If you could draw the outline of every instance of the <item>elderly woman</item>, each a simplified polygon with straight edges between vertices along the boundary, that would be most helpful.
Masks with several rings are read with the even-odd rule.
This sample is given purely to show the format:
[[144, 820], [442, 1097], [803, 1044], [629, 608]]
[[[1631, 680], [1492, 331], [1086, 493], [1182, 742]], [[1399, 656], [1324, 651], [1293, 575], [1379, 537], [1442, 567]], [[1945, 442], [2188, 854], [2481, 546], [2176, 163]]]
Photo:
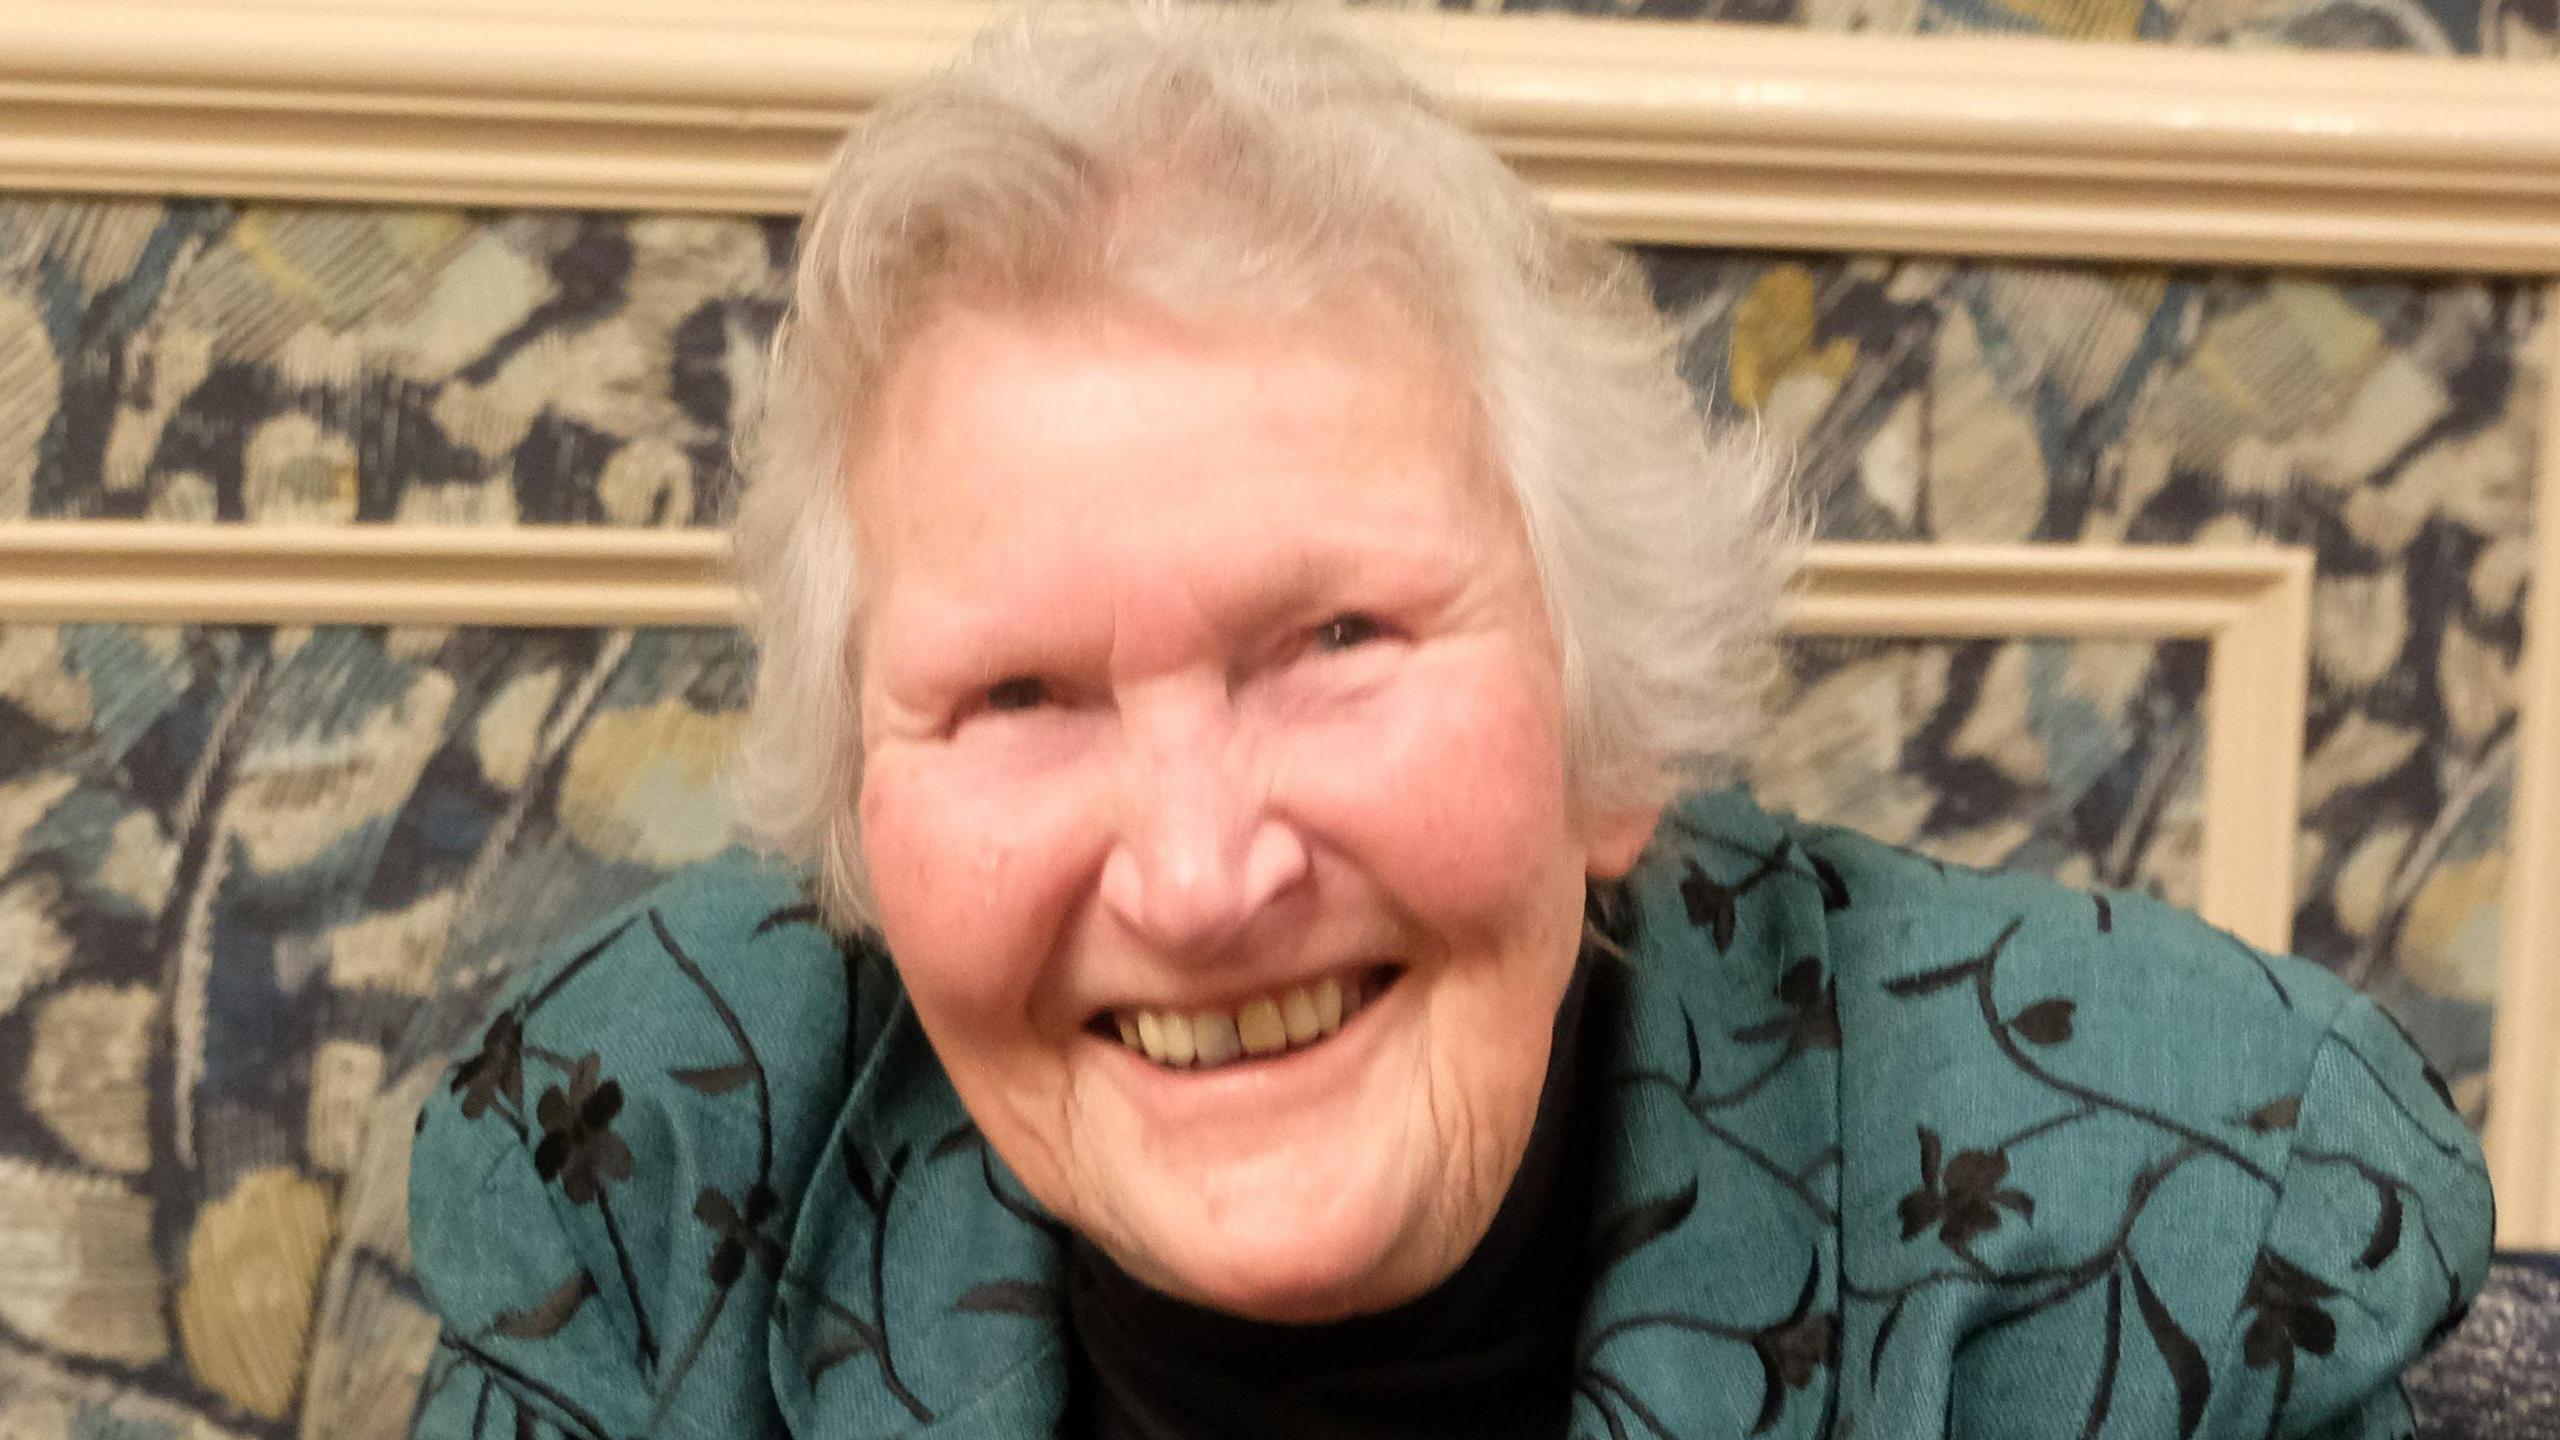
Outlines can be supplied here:
[[1710, 435], [1674, 370], [1672, 342], [1627, 263], [1557, 222], [1480, 146], [1355, 44], [1252, 15], [1171, 12], [1011, 30], [867, 124], [830, 169], [811, 213], [739, 536], [763, 659], [745, 759], [766, 848], [688, 873], [528, 971], [421, 1122], [412, 1190], [417, 1267], [447, 1323], [419, 1422], [424, 1435], [703, 1436], [2388, 1436], [2408, 1433], [2397, 1372], [2457, 1315], [2485, 1265], [2489, 1196], [2474, 1142], [2392, 1022], [2332, 978], [2147, 900], [1953, 868], [1699, 789], [1745, 742], [1792, 544], [1768, 465]]

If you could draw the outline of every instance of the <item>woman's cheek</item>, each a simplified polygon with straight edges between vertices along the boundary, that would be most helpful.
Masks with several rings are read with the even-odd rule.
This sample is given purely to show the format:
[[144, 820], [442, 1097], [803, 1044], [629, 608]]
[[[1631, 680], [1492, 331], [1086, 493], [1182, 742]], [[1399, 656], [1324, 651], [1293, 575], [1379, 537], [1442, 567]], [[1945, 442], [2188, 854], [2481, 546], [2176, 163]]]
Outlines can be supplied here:
[[949, 747], [910, 756], [884, 756], [867, 771], [860, 809], [865, 847], [887, 940], [912, 988], [939, 990], [978, 1004], [1013, 1006], [1038, 979], [1037, 964], [1056, 949], [1055, 937], [1074, 911], [1080, 873], [1094, 865], [1090, 805], [1079, 803], [1079, 777], [1072, 768], [1027, 772]]
[[1500, 908], [1543, 879], [1555, 864], [1565, 802], [1560, 723], [1547, 688], [1526, 677], [1447, 667], [1419, 671], [1372, 695], [1357, 711], [1293, 736], [1292, 774], [1297, 807], [1319, 828], [1346, 844], [1413, 908], [1447, 916]]

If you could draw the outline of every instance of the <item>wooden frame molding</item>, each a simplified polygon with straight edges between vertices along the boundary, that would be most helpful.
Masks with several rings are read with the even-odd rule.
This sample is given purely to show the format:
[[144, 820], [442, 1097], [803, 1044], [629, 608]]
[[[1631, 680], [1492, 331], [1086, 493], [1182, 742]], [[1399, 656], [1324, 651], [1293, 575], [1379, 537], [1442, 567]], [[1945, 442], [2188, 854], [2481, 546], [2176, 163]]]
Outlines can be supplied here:
[[[1689, 244], [2525, 272], [2560, 271], [2560, 69], [2400, 56], [2286, 55], [2003, 39], [1845, 37], [1756, 27], [1435, 13], [1350, 15], [1346, 23], [1380, 32], [1562, 210], [1619, 239]], [[505, 8], [471, 0], [18, 0], [0, 9], [0, 188], [472, 204], [793, 213], [849, 119], [946, 59], [995, 11], [975, 0], [522, 0]]]
[[2525, 600], [2523, 653], [2519, 681], [2519, 755], [2511, 802], [2509, 844], [2490, 1064], [2490, 1111], [2484, 1139], [2498, 1201], [2498, 1240], [2506, 1246], [2560, 1249], [2560, 507], [2560, 284], [2545, 293], [2543, 396], [2533, 514], [2535, 522], [2533, 579]]
[[2312, 555], [2303, 549], [2212, 550], [2168, 548], [1816, 545], [1790, 629], [1799, 634], [1979, 638], [2035, 637], [2193, 639], [2208, 642], [2199, 913], [2253, 943], [2278, 951], [2289, 948], [2294, 898], [2296, 826], [2308, 670]]
[[[2302, 550], [1815, 545], [1789, 628], [1802, 634], [1974, 638], [2043, 636], [2204, 639], [2212, 655], [2207, 693], [2201, 912], [2264, 947], [2286, 948], [2293, 905], [2293, 830], [2306, 680], [2311, 556]], [[285, 528], [94, 522], [0, 525], [0, 624], [97, 621], [167, 624], [606, 626], [722, 626], [737, 623], [740, 597], [721, 576], [727, 541], [719, 532], [556, 529]]]
[[728, 543], [722, 532], [565, 527], [296, 526], [40, 521], [0, 525], [0, 623], [104, 621], [150, 624], [222, 624], [565, 627], [728, 626], [739, 621], [739, 595], [724, 573]]

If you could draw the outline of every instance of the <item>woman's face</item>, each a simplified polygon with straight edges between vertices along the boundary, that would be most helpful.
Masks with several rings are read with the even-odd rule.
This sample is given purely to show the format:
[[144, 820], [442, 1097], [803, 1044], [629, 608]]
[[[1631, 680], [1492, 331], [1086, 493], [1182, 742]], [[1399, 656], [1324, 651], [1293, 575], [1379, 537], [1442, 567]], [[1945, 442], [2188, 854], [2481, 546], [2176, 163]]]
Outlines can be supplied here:
[[922, 1022], [971, 1115], [1033, 1195], [1132, 1273], [1166, 1292], [1244, 1316], [1306, 1322], [1377, 1310], [1420, 1294], [1456, 1268], [1487, 1228], [1523, 1153], [1581, 923], [1584, 877], [1631, 866], [1655, 814], [1581, 815], [1566, 791], [1557, 654], [1516, 506], [1484, 460], [1458, 374], [1382, 305], [1316, 322], [1200, 327], [1124, 308], [949, 313], [913, 341], [881, 393], [873, 442], [849, 482], [867, 569], [861, 826], [886, 936]]

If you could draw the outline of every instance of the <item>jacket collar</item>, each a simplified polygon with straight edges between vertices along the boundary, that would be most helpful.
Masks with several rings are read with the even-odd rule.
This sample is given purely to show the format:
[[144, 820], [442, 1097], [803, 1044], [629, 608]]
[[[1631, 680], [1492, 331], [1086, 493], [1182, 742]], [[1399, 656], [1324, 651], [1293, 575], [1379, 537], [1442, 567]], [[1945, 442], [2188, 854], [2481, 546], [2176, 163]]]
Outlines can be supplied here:
[[[1595, 978], [1591, 1038], [1604, 1091], [1591, 1224], [1591, 1283], [1581, 1325], [1574, 1432], [1813, 1436], [1826, 1426], [1838, 1290], [1838, 1029], [1823, 922], [1824, 878], [1788, 830], [1734, 790], [1695, 798], [1671, 810], [1636, 874], [1593, 895], [1594, 924], [1618, 950]], [[1063, 1228], [1027, 1196], [977, 1134], [901, 998], [888, 1030], [855, 1080], [799, 1217], [771, 1330], [771, 1379], [787, 1423], [799, 1436], [1028, 1437], [1055, 1434], [1068, 1387], [1069, 1346], [1060, 1326]]]

